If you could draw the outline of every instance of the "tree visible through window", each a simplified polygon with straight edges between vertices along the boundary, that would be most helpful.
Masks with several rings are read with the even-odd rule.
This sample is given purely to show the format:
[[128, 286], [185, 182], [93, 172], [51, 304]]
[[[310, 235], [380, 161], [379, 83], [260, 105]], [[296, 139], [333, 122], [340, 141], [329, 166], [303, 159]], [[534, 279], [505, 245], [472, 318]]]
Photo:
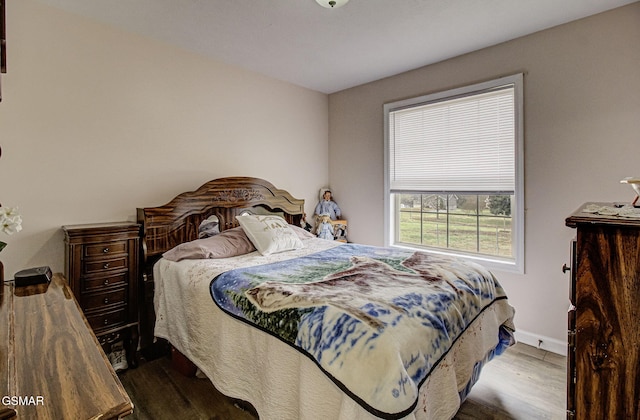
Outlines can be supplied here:
[[522, 75], [516, 75], [489, 82], [385, 105], [385, 220], [387, 244], [437, 250], [441, 252], [464, 255], [506, 264], [522, 270], [523, 230], [522, 130], [521, 125], [522, 93]]

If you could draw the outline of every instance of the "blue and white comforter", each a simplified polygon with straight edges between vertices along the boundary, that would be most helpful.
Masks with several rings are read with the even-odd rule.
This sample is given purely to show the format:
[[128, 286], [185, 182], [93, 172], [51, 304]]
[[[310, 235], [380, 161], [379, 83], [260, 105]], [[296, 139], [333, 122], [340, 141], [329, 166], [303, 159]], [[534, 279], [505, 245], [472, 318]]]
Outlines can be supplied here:
[[[219, 275], [211, 282], [210, 289], [213, 299], [222, 310], [277, 337], [309, 357], [345, 392], [372, 414], [384, 418], [402, 418], [415, 409], [419, 398], [419, 388], [460, 336], [482, 312], [497, 302], [506, 303], [506, 296], [503, 289], [490, 272], [478, 265], [451, 258], [412, 251], [348, 244], [295, 259], [232, 270]], [[513, 342], [513, 325], [510, 318], [500, 328], [498, 344], [486, 358], [500, 353]]]

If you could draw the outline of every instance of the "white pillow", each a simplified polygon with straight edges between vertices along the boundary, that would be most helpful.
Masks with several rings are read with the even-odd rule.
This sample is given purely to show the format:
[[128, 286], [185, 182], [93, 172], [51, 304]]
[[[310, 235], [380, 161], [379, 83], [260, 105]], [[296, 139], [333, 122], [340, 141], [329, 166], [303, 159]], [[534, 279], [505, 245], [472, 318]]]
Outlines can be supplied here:
[[247, 214], [236, 216], [236, 218], [249, 239], [261, 255], [266, 255], [304, 247], [302, 242], [294, 230], [290, 228], [287, 222], [282, 217], [271, 215], [254, 215]]

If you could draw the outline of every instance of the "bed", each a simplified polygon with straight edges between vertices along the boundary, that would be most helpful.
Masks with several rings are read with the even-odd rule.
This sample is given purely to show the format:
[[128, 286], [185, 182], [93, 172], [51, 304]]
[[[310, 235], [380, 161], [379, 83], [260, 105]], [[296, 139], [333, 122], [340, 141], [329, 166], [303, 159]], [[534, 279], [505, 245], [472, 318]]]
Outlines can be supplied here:
[[[138, 220], [142, 227], [144, 284], [153, 285], [153, 308], [145, 305], [154, 325], [153, 336], [167, 341], [201, 370], [221, 393], [251, 403], [262, 419], [392, 419], [451, 419], [478, 378], [483, 365], [514, 343], [513, 311], [501, 286], [491, 273], [477, 264], [403, 249], [375, 247], [317, 239], [299, 227], [304, 217], [304, 202], [258, 178], [236, 177], [212, 180], [194, 191], [181, 193], [163, 207], [138, 208]], [[200, 226], [213, 215], [217, 220], [221, 233], [207, 240], [198, 239]]]

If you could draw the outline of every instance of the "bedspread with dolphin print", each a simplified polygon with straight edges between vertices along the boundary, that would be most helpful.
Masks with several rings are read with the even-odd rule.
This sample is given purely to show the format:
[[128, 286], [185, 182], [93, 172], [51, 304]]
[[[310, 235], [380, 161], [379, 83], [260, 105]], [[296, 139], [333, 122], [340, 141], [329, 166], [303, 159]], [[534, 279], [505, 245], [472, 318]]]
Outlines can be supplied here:
[[[213, 278], [210, 287], [212, 298], [222, 310], [271, 334], [310, 357], [343, 391], [374, 415], [384, 418], [402, 418], [414, 409], [418, 400], [418, 389], [441, 359], [470, 324], [485, 310], [495, 304], [507, 305], [505, 292], [491, 273], [479, 265], [450, 257], [399, 249], [346, 244], [341, 246], [302, 257], [275, 263], [231, 270]], [[511, 317], [500, 327], [497, 345], [488, 358], [500, 353], [513, 343], [512, 309], [509, 305]]]

